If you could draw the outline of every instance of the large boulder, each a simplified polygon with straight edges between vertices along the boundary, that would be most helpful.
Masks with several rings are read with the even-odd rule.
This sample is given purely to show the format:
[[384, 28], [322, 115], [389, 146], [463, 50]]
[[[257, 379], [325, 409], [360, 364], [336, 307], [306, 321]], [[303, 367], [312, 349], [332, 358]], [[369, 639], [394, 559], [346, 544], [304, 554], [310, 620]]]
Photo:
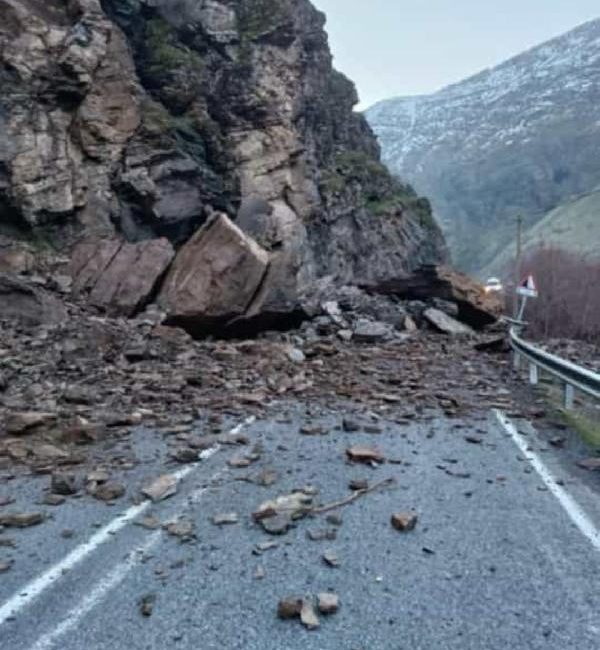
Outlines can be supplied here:
[[269, 254], [250, 237], [246, 235], [224, 214], [214, 214], [179, 251], [165, 280], [158, 298], [159, 305], [167, 314], [167, 323], [181, 326], [194, 334], [200, 334], [245, 316], [262, 284], [269, 266]]
[[2, 307], [0, 311], [0, 319], [16, 320], [28, 325], [57, 324], [67, 319], [67, 313], [64, 305], [50, 294], [42, 289], [28, 283], [24, 280], [8, 274], [0, 274], [0, 303]]
[[174, 251], [170, 243], [165, 239], [149, 240], [133, 244], [114, 239], [94, 239], [80, 243], [73, 252], [71, 263], [71, 272], [73, 279], [73, 291], [76, 296], [87, 296], [90, 303], [104, 310], [111, 315], [132, 316], [145, 306], [155, 293], [158, 281], [162, 278], [174, 256]]
[[435, 308], [430, 308], [424, 311], [423, 317], [437, 330], [448, 335], [459, 335], [472, 334], [473, 330], [467, 325], [455, 319], [443, 311]]
[[427, 265], [421, 267], [407, 277], [396, 279], [382, 283], [373, 289], [378, 292], [386, 294], [392, 294], [404, 299], [417, 300], [428, 300], [434, 298], [456, 303], [458, 307], [458, 319], [474, 328], [479, 329], [496, 322], [503, 313], [503, 304], [501, 299], [496, 295], [485, 293], [483, 286], [471, 278], [448, 267]]

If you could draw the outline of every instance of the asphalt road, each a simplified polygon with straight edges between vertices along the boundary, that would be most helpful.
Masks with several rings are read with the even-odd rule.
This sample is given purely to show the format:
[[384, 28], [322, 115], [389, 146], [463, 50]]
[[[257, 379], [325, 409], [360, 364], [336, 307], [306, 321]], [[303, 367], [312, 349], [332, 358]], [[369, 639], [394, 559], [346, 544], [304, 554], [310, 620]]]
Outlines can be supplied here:
[[[283, 404], [272, 409], [270, 417], [245, 424], [242, 431], [261, 448], [260, 459], [248, 468], [231, 468], [226, 461], [240, 453], [240, 448], [224, 447], [197, 465], [186, 467], [176, 495], [158, 504], [138, 505], [123, 501], [111, 508], [85, 497], [51, 510], [52, 518], [37, 527], [0, 533], [15, 540], [17, 548], [0, 547], [0, 560], [14, 559], [12, 569], [0, 575], [0, 649], [5, 650], [163, 650], [167, 649], [198, 650], [503, 650], [510, 648], [554, 650], [589, 650], [600, 647], [599, 593], [600, 559], [598, 481], [583, 478], [525, 422], [503, 424], [495, 411], [464, 421], [436, 418], [405, 424], [379, 420], [380, 433], [344, 432], [340, 426], [347, 407], [305, 409], [297, 405]], [[395, 477], [397, 486], [371, 493], [338, 511], [343, 519], [335, 540], [311, 541], [306, 532], [332, 527], [324, 515], [303, 519], [284, 537], [269, 537], [249, 516], [264, 500], [307, 485], [316, 486], [322, 504], [347, 497], [350, 479], [382, 480]], [[280, 621], [276, 615], [278, 599], [290, 594], [307, 595], [332, 590], [341, 597], [339, 613], [322, 619], [319, 630], [308, 631], [297, 621]], [[158, 473], [181, 470], [180, 466], [164, 469], [164, 444], [147, 431], [139, 431], [130, 450], [142, 461], [126, 475], [129, 486], [139, 486]], [[47, 477], [14, 480], [4, 486], [18, 501], [9, 508], [31, 509], [48, 485]], [[182, 516], [194, 522], [196, 539], [184, 542], [163, 530], [143, 528], [134, 522], [151, 514], [163, 522]], [[391, 461], [376, 468], [346, 463], [345, 448], [357, 444], [376, 445]], [[389, 525], [392, 512], [416, 510], [420, 520], [414, 532], [400, 534]], [[280, 480], [266, 488], [241, 479], [269, 468], [276, 470]], [[223, 512], [237, 512], [240, 522], [226, 527], [214, 526], [211, 517]], [[299, 427], [321, 424], [328, 435], [300, 436]], [[138, 603], [145, 596], [155, 600], [151, 617], [142, 616]], [[341, 563], [336, 569], [321, 560], [325, 551], [334, 551]], [[256, 555], [256, 544], [271, 540], [279, 546]], [[481, 444], [466, 441], [467, 436], [480, 436]]]

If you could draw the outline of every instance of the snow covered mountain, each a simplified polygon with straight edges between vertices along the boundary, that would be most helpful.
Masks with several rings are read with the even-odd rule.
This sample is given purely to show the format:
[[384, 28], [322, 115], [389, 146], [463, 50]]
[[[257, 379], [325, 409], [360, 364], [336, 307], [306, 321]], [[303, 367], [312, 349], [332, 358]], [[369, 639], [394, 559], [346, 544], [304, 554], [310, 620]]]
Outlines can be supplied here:
[[[513, 236], [515, 215], [522, 212], [533, 225], [550, 210], [573, 197], [585, 194], [600, 184], [600, 23], [599, 19], [583, 25], [566, 34], [525, 52], [502, 64], [428, 96], [402, 97], [384, 101], [370, 108], [366, 114], [382, 145], [384, 159], [392, 171], [413, 184], [418, 192], [429, 197], [445, 232], [456, 263], [465, 270], [476, 272], [486, 266]], [[600, 215], [597, 240], [600, 245]]]

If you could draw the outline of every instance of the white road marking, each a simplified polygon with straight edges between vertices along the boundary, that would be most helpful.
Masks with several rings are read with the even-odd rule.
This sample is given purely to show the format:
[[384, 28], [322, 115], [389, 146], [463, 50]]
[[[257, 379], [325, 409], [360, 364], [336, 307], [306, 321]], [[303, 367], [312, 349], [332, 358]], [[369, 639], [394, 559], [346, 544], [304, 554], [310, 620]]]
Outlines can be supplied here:
[[[152, 505], [152, 501], [146, 501], [140, 504], [132, 506], [94, 534], [88, 540], [71, 551], [67, 556], [36, 578], [21, 588], [0, 607], [0, 626], [15, 616], [24, 608], [35, 600], [47, 589], [51, 586], [66, 572], [71, 570], [99, 547], [143, 513]], [[175, 472], [173, 475], [179, 482], [189, 475], [198, 466], [192, 465]], [[230, 431], [229, 435], [237, 435], [242, 429], [255, 421], [255, 417], [251, 416]], [[206, 451], [204, 458], [208, 458], [218, 451], [218, 445]]]
[[536, 471], [548, 489], [557, 499], [569, 517], [581, 532], [592, 544], [600, 552], [600, 531], [577, 502], [562, 486], [558, 485], [556, 479], [537, 454], [529, 449], [530, 443], [526, 438], [519, 433], [513, 424], [501, 410], [494, 410], [499, 422], [511, 437], [525, 457]]
[[[31, 646], [28, 650], [50, 650], [64, 634], [77, 626], [81, 619], [91, 611], [115, 588], [125, 579], [129, 572], [133, 570], [161, 539], [162, 531], [156, 531], [149, 538], [144, 545], [132, 552], [127, 559], [115, 567], [107, 576], [100, 580], [92, 590], [78, 605], [71, 609], [58, 625], [42, 636]], [[207, 487], [195, 489], [190, 496], [190, 501], [194, 503], [199, 502], [202, 496], [208, 491]], [[213, 475], [209, 482], [219, 479], [227, 469], [223, 468]], [[181, 511], [170, 518], [176, 520]]]

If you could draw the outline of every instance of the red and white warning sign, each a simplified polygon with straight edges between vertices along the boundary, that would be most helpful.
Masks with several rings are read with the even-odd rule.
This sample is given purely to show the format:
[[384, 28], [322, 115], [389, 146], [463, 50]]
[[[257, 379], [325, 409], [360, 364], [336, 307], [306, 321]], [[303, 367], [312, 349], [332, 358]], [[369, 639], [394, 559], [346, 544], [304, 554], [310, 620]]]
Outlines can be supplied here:
[[539, 294], [537, 288], [535, 281], [532, 275], [530, 275], [524, 279], [517, 288], [517, 294], [527, 297], [532, 298], [537, 298]]

